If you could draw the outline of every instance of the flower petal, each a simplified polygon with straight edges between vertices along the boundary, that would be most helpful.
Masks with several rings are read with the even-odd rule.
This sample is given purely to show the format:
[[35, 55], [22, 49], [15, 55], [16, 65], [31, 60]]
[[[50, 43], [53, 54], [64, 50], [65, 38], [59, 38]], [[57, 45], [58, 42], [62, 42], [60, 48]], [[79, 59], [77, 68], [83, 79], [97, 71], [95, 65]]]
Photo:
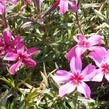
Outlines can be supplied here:
[[87, 49], [86, 47], [77, 46], [75, 49], [76, 55], [77, 57], [81, 57], [82, 55]]
[[19, 57], [18, 54], [12, 52], [8, 52], [4, 58], [2, 59], [5, 60], [10, 61], [14, 61]]
[[66, 13], [67, 10], [68, 12], [68, 0], [60, 0], [59, 8], [60, 7], [59, 13], [62, 14]]
[[96, 34], [92, 34], [92, 35], [89, 39], [88, 37], [88, 42], [92, 45], [98, 45], [96, 44], [100, 45], [104, 43], [103, 40], [103, 36]]
[[36, 54], [38, 50], [37, 48], [31, 48], [27, 50], [26, 53], [29, 57], [30, 56]]
[[92, 60], [93, 58], [93, 62], [94, 60], [96, 64], [99, 68], [100, 66], [100, 65], [104, 58], [106, 54], [106, 49], [103, 47], [97, 47], [93, 48], [94, 51], [89, 53], [88, 57], [89, 56]]
[[0, 4], [1, 2], [4, 6], [8, 1], [9, 0], [0, 0]]
[[105, 78], [106, 78], [108, 82], [109, 80], [109, 74], [105, 74]]
[[5, 9], [4, 5], [0, 3], [0, 15], [4, 14], [5, 13]]
[[71, 61], [70, 62], [70, 68], [72, 72], [72, 73], [76, 73], [76, 72], [80, 73], [82, 68], [82, 62], [80, 57], [72, 57]]
[[85, 97], [85, 98], [89, 99], [91, 96], [91, 92], [90, 88], [86, 83], [82, 82], [83, 83], [80, 83], [77, 87], [78, 92], [82, 93]]
[[[4, 43], [2, 38], [0, 38], [0, 47], [4, 47]], [[0, 37], [1, 37], [1, 36], [0, 35]]]
[[54, 80], [58, 83], [65, 83], [69, 81], [70, 81], [71, 75], [73, 75], [69, 72], [64, 70], [58, 70], [54, 76], [53, 77]]
[[92, 77], [93, 77], [91, 80], [91, 81], [100, 82], [102, 81], [104, 75], [102, 71], [100, 70], [102, 69], [98, 69], [96, 70], [92, 73]]
[[74, 47], [73, 47], [67, 52], [66, 57], [69, 62], [72, 58], [72, 57], [76, 57], [76, 53], [75, 50], [76, 46]]
[[80, 42], [87, 41], [86, 36], [80, 34], [78, 35], [73, 36], [73, 38], [79, 45]]
[[70, 82], [66, 83], [66, 84], [61, 86], [59, 89], [59, 93], [60, 97], [62, 97], [66, 94], [68, 94], [74, 91], [76, 87], [76, 85], [75, 85], [71, 82]]
[[10, 45], [12, 36], [12, 33], [8, 31], [4, 31], [3, 34], [4, 40], [6, 44]]
[[29, 67], [30, 68], [31, 68], [35, 67], [37, 63], [35, 63], [37, 62], [30, 58], [24, 58], [23, 61], [23, 63]]
[[105, 63], [109, 63], [109, 48], [106, 52], [106, 56], [105, 54], [104, 61]]
[[70, 2], [69, 0], [69, 4], [74, 12], [78, 12], [78, 8], [76, 2]]
[[91, 64], [90, 64], [86, 66], [82, 72], [82, 75], [85, 76], [88, 74], [90, 74], [95, 68], [95, 66]]
[[23, 43], [19, 43], [17, 46], [17, 53], [19, 54], [23, 54], [24, 53], [24, 49], [25, 47]]
[[23, 44], [23, 40], [20, 36], [16, 36], [14, 40], [13, 39], [12, 44], [17, 46], [20, 42], [21, 43]]
[[24, 0], [24, 2], [29, 3], [31, 3], [30, 0]]
[[16, 3], [19, 1], [17, 0], [12, 0], [13, 4], [16, 5]]
[[18, 72], [20, 65], [21, 67], [22, 62], [20, 61], [17, 62], [10, 67], [9, 69], [9, 73], [12, 75], [14, 75], [17, 70]]

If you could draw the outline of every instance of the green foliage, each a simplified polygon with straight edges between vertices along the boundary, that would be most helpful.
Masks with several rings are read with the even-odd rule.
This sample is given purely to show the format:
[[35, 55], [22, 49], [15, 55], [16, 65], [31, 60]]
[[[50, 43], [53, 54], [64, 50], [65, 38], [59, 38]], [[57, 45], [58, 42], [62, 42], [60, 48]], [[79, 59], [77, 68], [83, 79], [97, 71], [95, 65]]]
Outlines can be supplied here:
[[[101, 99], [103, 95], [108, 94], [109, 90], [107, 83], [103, 83], [105, 88], [99, 88], [102, 86], [96, 84], [96, 86], [92, 84], [92, 92], [93, 92], [91, 100], [87, 100], [82, 97], [76, 93], [71, 94], [61, 98], [58, 95], [58, 89], [59, 85], [54, 82], [52, 76], [58, 68], [65, 69], [69, 70], [68, 63], [65, 57], [66, 53], [75, 43], [73, 40], [72, 36], [81, 32], [77, 24], [76, 14], [69, 10], [65, 15], [61, 16], [58, 13], [58, 8], [52, 12], [47, 16], [42, 19], [41, 18], [44, 12], [54, 1], [46, 0], [43, 4], [39, 13], [35, 12], [36, 8], [35, 6], [27, 5], [22, 5], [22, 2], [17, 4], [16, 6], [8, 6], [7, 11], [8, 11], [7, 16], [9, 27], [13, 34], [14, 35], [18, 35], [22, 36], [28, 48], [31, 47], [37, 47], [41, 51], [38, 56], [33, 58], [39, 62], [35, 69], [23, 68], [19, 71], [14, 76], [10, 76], [6, 69], [3, 66], [1, 61], [1, 65], [0, 72], [1, 70], [0, 77], [0, 109], [107, 109], [109, 104], [105, 100], [105, 96], [101, 101], [98, 94], [101, 94]], [[78, 12], [79, 23], [84, 34], [97, 33], [102, 34], [105, 39], [106, 47], [109, 47], [109, 4], [109, 0], [81, 0], [79, 7], [79, 14]], [[4, 32], [3, 31], [4, 27], [0, 24], [0, 33]], [[98, 87], [99, 91], [95, 91], [96, 87]], [[3, 20], [0, 17], [0, 22]]]

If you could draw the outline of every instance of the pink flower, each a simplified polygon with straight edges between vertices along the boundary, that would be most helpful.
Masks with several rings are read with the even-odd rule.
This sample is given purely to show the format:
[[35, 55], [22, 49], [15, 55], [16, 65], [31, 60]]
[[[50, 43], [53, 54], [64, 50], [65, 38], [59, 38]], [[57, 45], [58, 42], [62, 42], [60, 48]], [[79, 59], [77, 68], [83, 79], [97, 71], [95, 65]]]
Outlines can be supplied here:
[[3, 36], [0, 40], [0, 49], [1, 47], [0, 51], [1, 49], [2, 54], [4, 54], [8, 52], [16, 50], [15, 49], [15, 45], [16, 47], [18, 43], [23, 43], [23, 42], [20, 36], [16, 36], [15, 38], [12, 37], [12, 33], [9, 31], [4, 31], [3, 34]]
[[3, 15], [5, 12], [5, 7], [1, 2], [0, 4], [0, 15]]
[[101, 82], [103, 78], [104, 75], [105, 77], [109, 82], [109, 50], [104, 49], [106, 48], [100, 47], [99, 48], [95, 48], [94, 51], [90, 52], [89, 56], [92, 60], [93, 58], [93, 60], [96, 64], [98, 67], [97, 71], [96, 69], [95, 72], [94, 71], [95, 75], [92, 80], [95, 81]]
[[70, 72], [63, 70], [58, 70], [54, 76], [54, 80], [58, 83], [60, 83], [64, 85], [60, 86], [59, 90], [59, 94], [62, 98], [65, 94], [68, 94], [72, 92], [76, 89], [77, 89], [77, 91], [83, 94], [86, 98], [90, 98], [91, 92], [90, 88], [89, 87], [85, 82], [86, 81], [90, 81], [90, 80], [92, 77], [93, 76], [92, 73], [95, 69], [95, 66], [91, 64], [89, 64], [83, 71], [82, 68], [82, 63], [80, 58], [77, 58], [73, 57], [70, 62], [70, 66], [71, 70]]
[[75, 12], [79, 11], [78, 10], [78, 8], [75, 2], [72, 2], [68, 0], [57, 0], [58, 3], [59, 1], [59, 5], [58, 5], [60, 9], [59, 13], [62, 14], [66, 13], [68, 10], [68, 5], [70, 5], [70, 6], [73, 10]]
[[103, 36], [94, 34], [91, 34], [93, 35], [89, 38], [85, 38], [87, 37], [83, 35], [79, 35], [79, 37], [77, 36], [72, 37], [74, 38], [74, 39], [77, 43], [77, 45], [71, 48], [66, 55], [67, 60], [69, 60], [70, 61], [72, 57], [76, 57], [74, 56], [79, 57], [87, 50], [94, 50], [92, 49], [99, 46], [95, 46], [98, 45], [103, 44]]
[[36, 66], [36, 62], [30, 58], [30, 56], [36, 53], [37, 53], [38, 50], [35, 48], [30, 48], [29, 50], [25, 51], [24, 50], [24, 44], [21, 43], [17, 45], [16, 52], [8, 52], [4, 58], [4, 60], [11, 61], [18, 61], [16, 63], [12, 65], [9, 69], [10, 74], [13, 74], [11, 75], [15, 74], [16, 70], [17, 72], [23, 63], [24, 64], [31, 68], [35, 67]]

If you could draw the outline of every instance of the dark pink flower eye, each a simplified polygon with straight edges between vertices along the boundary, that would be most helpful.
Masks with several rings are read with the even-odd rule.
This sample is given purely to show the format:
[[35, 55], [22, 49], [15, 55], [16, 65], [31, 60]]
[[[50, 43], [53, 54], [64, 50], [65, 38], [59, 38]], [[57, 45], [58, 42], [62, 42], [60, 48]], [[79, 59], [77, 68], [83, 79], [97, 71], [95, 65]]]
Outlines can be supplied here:
[[78, 72], [76, 75], [76, 73], [71, 77], [71, 81], [76, 85], [78, 85], [80, 83], [82, 83], [80, 82], [84, 79], [83, 78]]
[[108, 74], [109, 74], [109, 64], [105, 63], [107, 64], [103, 64], [102, 67], [101, 65], [103, 73]]
[[82, 47], [89, 47], [90, 45], [90, 43], [86, 41], [83, 41], [79, 42], [79, 45]]

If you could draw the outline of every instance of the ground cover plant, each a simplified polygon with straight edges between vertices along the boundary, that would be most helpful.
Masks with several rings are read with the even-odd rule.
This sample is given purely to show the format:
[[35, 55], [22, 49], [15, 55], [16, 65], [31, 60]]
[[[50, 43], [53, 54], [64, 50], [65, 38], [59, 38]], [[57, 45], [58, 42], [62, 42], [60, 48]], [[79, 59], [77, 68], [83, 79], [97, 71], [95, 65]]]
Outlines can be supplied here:
[[109, 0], [0, 0], [0, 109], [108, 109], [109, 107], [109, 43], [108, 45], [109, 39]]

